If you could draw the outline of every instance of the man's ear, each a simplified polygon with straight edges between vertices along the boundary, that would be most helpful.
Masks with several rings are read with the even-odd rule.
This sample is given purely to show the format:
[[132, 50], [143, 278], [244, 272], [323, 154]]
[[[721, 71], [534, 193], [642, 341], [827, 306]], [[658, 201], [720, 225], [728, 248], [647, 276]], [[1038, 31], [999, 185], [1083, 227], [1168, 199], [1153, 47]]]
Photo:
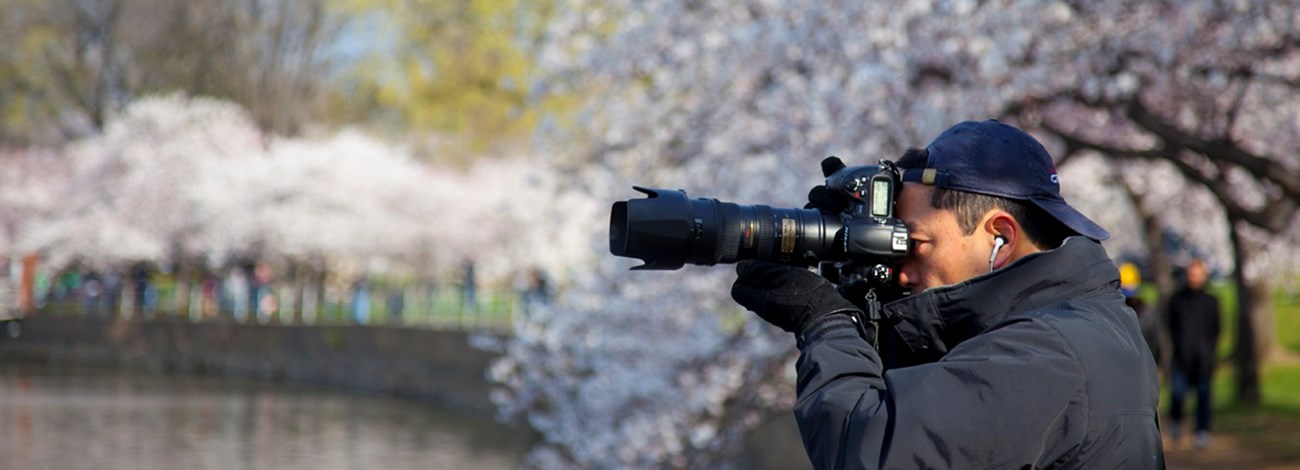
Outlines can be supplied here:
[[1017, 241], [1021, 238], [1021, 228], [1019, 224], [1008, 212], [998, 209], [992, 209], [985, 217], [979, 228], [990, 238], [1001, 236], [1005, 238], [1007, 245]]
[[[989, 249], [993, 255], [990, 262], [993, 269], [1000, 268], [1023, 255], [1028, 245], [1032, 245], [1024, 236], [1019, 223], [1008, 213], [1002, 210], [996, 209], [988, 213], [980, 229], [988, 237]], [[996, 242], [1000, 237], [1001, 243]]]

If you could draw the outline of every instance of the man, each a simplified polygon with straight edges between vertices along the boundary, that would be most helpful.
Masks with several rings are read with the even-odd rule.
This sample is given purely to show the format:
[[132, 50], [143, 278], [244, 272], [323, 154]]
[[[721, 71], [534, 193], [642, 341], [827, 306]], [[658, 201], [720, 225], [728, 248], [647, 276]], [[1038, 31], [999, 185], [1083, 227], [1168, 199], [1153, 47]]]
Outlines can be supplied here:
[[808, 455], [817, 468], [1034, 468], [1039, 467], [1156, 468], [1164, 465], [1156, 414], [1158, 390], [1156, 370], [1132, 310], [1125, 307], [1116, 268], [1099, 243], [1108, 233], [1064, 202], [1050, 155], [1035, 139], [1012, 126], [992, 121], [959, 123], [942, 134], [924, 150], [912, 150], [900, 160], [904, 182], [895, 211], [908, 225], [914, 248], [898, 268], [898, 281], [913, 294], [884, 306], [885, 316], [900, 321], [880, 336], [897, 338], [908, 355], [936, 358], [922, 364], [885, 370], [877, 349], [861, 334], [852, 316], [859, 309], [837, 293], [833, 285], [808, 270], [756, 261], [740, 263], [732, 297], [769, 322], [798, 335], [800, 349], [795, 413]]
[[1189, 385], [1196, 386], [1196, 447], [1203, 448], [1208, 447], [1212, 400], [1210, 395], [1212, 378], [1216, 362], [1216, 350], [1220, 329], [1220, 313], [1217, 299], [1203, 290], [1209, 275], [1203, 260], [1195, 259], [1187, 267], [1185, 275], [1186, 285], [1169, 300], [1167, 317], [1173, 345], [1172, 387], [1170, 417], [1170, 432], [1175, 441], [1179, 440], [1183, 425], [1184, 399]]

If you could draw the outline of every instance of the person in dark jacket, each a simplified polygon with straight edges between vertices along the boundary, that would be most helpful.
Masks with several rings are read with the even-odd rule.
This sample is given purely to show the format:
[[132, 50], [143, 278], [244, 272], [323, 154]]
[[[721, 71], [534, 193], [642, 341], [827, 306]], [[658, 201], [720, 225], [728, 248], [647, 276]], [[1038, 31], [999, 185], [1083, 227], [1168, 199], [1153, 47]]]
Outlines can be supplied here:
[[[795, 414], [808, 456], [816, 468], [1161, 468], [1164, 462], [1156, 413], [1158, 394], [1157, 372], [1133, 311], [1125, 306], [1117, 269], [1099, 243], [1110, 234], [1065, 203], [1050, 155], [1033, 137], [1007, 124], [991, 121], [961, 123], [944, 132], [925, 149], [912, 149], [899, 161], [904, 183], [896, 204], [896, 214], [908, 224], [913, 247], [898, 269], [898, 281], [913, 294], [884, 305], [884, 315], [898, 323], [883, 323], [878, 335], [860, 325], [861, 312], [827, 280], [805, 269], [758, 261], [740, 262], [732, 298], [767, 321], [795, 334], [800, 348]], [[825, 210], [825, 189], [810, 194], [811, 205]], [[880, 357], [889, 342], [888, 355], [906, 355], [906, 361]], [[886, 369], [886, 362], [915, 364]]]
[[1168, 305], [1167, 318], [1173, 345], [1173, 364], [1171, 378], [1170, 434], [1176, 442], [1180, 437], [1183, 425], [1184, 401], [1189, 386], [1196, 386], [1196, 446], [1201, 449], [1208, 446], [1211, 415], [1211, 384], [1216, 362], [1216, 351], [1220, 330], [1220, 313], [1218, 300], [1204, 290], [1209, 274], [1203, 261], [1196, 259], [1188, 266], [1185, 273], [1186, 286], [1171, 298]]

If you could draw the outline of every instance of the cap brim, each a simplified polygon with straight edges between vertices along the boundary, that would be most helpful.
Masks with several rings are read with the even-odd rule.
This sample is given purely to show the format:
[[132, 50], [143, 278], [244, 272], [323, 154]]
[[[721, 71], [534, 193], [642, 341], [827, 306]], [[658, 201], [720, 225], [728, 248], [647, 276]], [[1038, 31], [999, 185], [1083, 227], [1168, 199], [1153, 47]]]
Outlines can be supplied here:
[[1064, 200], [1035, 198], [1030, 200], [1075, 232], [1092, 239], [1098, 241], [1107, 240], [1110, 236], [1109, 232], [1070, 206]]

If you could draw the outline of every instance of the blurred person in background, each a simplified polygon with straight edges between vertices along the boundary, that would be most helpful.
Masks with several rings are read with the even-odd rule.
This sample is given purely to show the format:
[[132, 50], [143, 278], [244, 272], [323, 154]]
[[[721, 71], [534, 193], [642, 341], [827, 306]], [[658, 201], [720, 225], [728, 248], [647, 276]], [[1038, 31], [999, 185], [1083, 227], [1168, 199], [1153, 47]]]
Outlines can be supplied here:
[[351, 301], [352, 319], [355, 324], [368, 324], [370, 313], [370, 304], [371, 300], [370, 295], [370, 281], [367, 275], [362, 275], [352, 284], [352, 297]]
[[1141, 285], [1141, 277], [1139, 268], [1132, 262], [1123, 262], [1119, 267], [1121, 280], [1120, 285], [1125, 298], [1125, 304], [1134, 311], [1137, 316], [1142, 334], [1154, 359], [1162, 366], [1161, 371], [1165, 370], [1162, 356], [1167, 355], [1168, 347], [1163, 344], [1160, 339], [1160, 315], [1141, 298], [1138, 291]]
[[462, 264], [461, 271], [461, 291], [462, 311], [472, 313], [477, 312], [477, 289], [475, 269], [473, 260], [465, 259]]
[[1216, 363], [1217, 344], [1220, 331], [1220, 312], [1218, 300], [1204, 289], [1210, 273], [1202, 260], [1196, 259], [1191, 262], [1185, 272], [1185, 286], [1170, 299], [1167, 312], [1167, 320], [1172, 338], [1173, 352], [1173, 364], [1171, 376], [1171, 401], [1169, 433], [1176, 443], [1182, 436], [1186, 394], [1190, 386], [1194, 386], [1196, 391], [1196, 446], [1201, 449], [1208, 446], [1212, 407], [1211, 390], [1212, 378]]

